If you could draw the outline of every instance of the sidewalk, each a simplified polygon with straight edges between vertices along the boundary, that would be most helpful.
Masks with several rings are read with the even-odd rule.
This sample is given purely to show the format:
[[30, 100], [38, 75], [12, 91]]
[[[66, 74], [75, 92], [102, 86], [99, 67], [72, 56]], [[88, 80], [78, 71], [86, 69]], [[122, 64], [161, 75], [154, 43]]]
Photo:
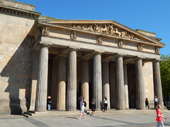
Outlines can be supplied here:
[[[119, 114], [113, 115], [115, 114], [109, 115], [108, 116], [106, 112], [105, 115], [101, 115], [99, 116], [95, 114], [93, 115], [95, 116], [87, 116], [87, 118], [85, 119], [78, 119], [77, 120], [78, 116], [70, 116], [60, 117], [62, 116], [54, 117], [44, 117], [32, 118], [28, 118], [22, 117], [18, 118], [18, 116], [14, 117], [0, 119], [0, 127], [81, 127], [79, 126], [84, 127], [156, 127], [156, 114], [140, 114], [142, 113], [136, 114]], [[165, 120], [164, 121], [165, 127], [170, 127], [170, 114], [163, 114], [169, 119]]]

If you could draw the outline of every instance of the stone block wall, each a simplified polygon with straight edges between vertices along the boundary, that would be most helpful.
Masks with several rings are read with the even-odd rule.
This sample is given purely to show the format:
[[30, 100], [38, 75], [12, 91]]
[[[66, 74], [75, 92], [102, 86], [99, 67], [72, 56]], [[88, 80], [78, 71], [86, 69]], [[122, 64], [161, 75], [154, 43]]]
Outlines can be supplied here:
[[30, 37], [28, 37], [28, 34], [30, 30], [34, 23], [34, 20], [29, 19], [21, 17], [15, 15], [6, 14], [2, 12], [0, 12], [0, 114], [11, 114], [9, 113], [16, 114], [21, 113], [24, 111], [26, 111], [29, 106], [30, 94], [30, 88], [32, 80], [31, 78], [32, 72], [32, 49], [31, 51], [32, 43]]

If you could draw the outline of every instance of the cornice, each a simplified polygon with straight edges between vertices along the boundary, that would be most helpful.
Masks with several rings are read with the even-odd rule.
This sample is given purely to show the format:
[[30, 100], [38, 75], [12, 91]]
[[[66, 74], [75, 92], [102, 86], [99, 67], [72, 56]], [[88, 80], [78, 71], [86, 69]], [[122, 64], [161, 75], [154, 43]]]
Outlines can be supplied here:
[[0, 11], [5, 13], [17, 15], [24, 17], [31, 18], [31, 19], [35, 19], [35, 20], [39, 18], [37, 17], [39, 17], [41, 13], [33, 11], [26, 10], [17, 8], [4, 5], [0, 3]]
[[107, 37], [116, 39], [123, 40], [131, 42], [142, 43], [140, 44], [150, 45], [158, 47], [162, 48], [160, 47], [165, 47], [162, 45], [160, 45], [156, 43], [153, 43], [141, 40], [136, 40], [122, 37], [118, 36], [115, 36], [107, 34], [97, 32], [93, 32], [84, 30], [78, 29], [73, 28], [61, 25], [56, 24], [58, 25], [56, 25], [47, 23], [43, 23], [38, 21], [37, 24], [39, 27], [44, 26], [42, 27], [46, 26], [58, 28], [64, 29], [72, 31], [83, 32], [81, 33], [86, 33], [102, 37]]

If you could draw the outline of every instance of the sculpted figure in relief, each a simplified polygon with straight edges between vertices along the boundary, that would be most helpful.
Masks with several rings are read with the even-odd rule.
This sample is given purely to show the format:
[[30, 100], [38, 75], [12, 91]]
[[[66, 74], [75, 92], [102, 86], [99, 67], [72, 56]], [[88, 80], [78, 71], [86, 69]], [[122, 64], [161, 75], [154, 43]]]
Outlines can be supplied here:
[[141, 51], [143, 50], [143, 46], [145, 45], [141, 44], [138, 44], [137, 47], [138, 50]]
[[112, 35], [114, 34], [114, 29], [113, 25], [109, 25], [109, 34]]
[[121, 41], [118, 42], [118, 47], [122, 48], [123, 46], [123, 42]]
[[50, 32], [50, 28], [48, 27], [43, 27], [42, 29], [42, 33], [40, 34], [47, 36], [48, 36]]
[[101, 28], [101, 32], [104, 33], [108, 33], [108, 29], [107, 25], [104, 25], [104, 28]]
[[98, 44], [102, 44], [103, 43], [101, 37], [97, 37], [96, 42]]
[[101, 27], [95, 24], [94, 29], [94, 31], [101, 32]]
[[81, 25], [77, 25], [76, 28], [81, 29], [82, 28]]
[[122, 37], [127, 37], [127, 32], [126, 31], [122, 31], [121, 34]]
[[73, 28], [76, 28], [76, 25], [74, 23]]
[[108, 25], [105, 24], [104, 26], [102, 25], [96, 25], [98, 24], [90, 25], [92, 24], [88, 25], [87, 24], [83, 25], [73, 25], [73, 28], [81, 29], [85, 30], [98, 32], [103, 33], [109, 34], [111, 35], [115, 35], [128, 38], [131, 39], [140, 40], [140, 39], [132, 34], [127, 32], [128, 31], [121, 31], [121, 30], [117, 28], [114, 28], [114, 27], [112, 24]]
[[87, 30], [92, 31], [94, 31], [93, 28], [92, 24], [91, 26], [90, 24], [89, 27], [88, 26]]
[[155, 50], [156, 53], [159, 54], [160, 54], [160, 51], [158, 47], [156, 47]]
[[71, 35], [70, 36], [71, 41], [72, 40], [76, 40], [77, 38], [77, 36], [76, 31], [72, 31]]
[[115, 31], [115, 35], [116, 33], [119, 37], [121, 35], [121, 31], [120, 33], [116, 27]]
[[86, 25], [82, 25], [82, 29], [85, 30], [87, 30], [87, 26]]

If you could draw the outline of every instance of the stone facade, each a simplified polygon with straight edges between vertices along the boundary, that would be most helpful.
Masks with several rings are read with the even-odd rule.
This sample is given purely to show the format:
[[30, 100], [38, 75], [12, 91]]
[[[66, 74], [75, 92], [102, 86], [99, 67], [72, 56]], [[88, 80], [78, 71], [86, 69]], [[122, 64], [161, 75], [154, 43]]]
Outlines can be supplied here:
[[101, 102], [106, 95], [108, 99], [108, 108], [114, 108], [121, 110], [131, 108], [144, 109], [144, 101], [147, 97], [151, 103], [155, 95], [158, 97], [162, 106], [162, 99], [159, 63], [160, 58], [159, 49], [166, 45], [160, 42], [160, 38], [156, 38], [155, 33], [139, 30], [136, 31], [114, 21], [108, 20], [60, 20], [48, 17], [42, 16], [37, 12], [35, 12], [35, 6], [14, 1], [6, 0], [0, 0], [0, 67], [1, 71], [0, 80], [0, 114], [18, 114], [28, 110], [35, 111], [46, 111], [47, 99], [47, 95], [52, 95], [52, 108], [59, 110], [77, 110], [77, 97], [82, 94], [85, 96], [87, 103], [86, 109], [91, 108], [90, 102], [93, 97], [96, 102], [96, 109], [101, 110]]

